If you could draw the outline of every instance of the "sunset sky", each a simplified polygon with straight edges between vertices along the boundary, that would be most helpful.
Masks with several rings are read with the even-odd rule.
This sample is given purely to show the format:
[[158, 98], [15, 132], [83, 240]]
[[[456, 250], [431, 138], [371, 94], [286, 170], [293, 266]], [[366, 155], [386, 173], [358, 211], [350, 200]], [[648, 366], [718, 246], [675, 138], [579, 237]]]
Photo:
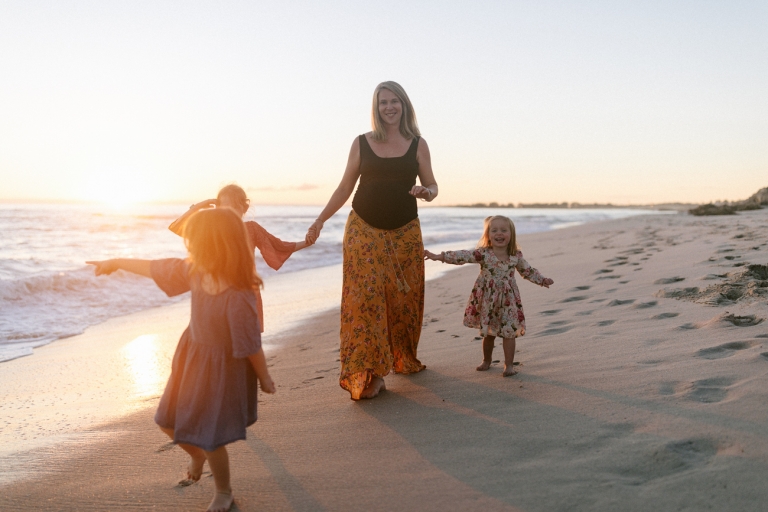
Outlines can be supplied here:
[[194, 201], [213, 196], [220, 186], [234, 181], [247, 189], [254, 203], [324, 204], [340, 180], [353, 137], [370, 129], [371, 94], [379, 81], [397, 80], [409, 93], [431, 152], [442, 205], [482, 202], [605, 202], [620, 203], [698, 202], [742, 199], [768, 184], [768, 7], [765, 1], [536, 1], [319, 1], [251, 2], [0, 0], [0, 200]]

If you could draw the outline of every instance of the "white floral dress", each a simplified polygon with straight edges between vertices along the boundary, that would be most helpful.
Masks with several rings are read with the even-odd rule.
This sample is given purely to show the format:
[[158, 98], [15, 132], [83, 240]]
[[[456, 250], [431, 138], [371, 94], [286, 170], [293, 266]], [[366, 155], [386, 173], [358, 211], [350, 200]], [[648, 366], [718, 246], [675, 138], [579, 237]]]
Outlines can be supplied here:
[[525, 319], [519, 291], [514, 275], [516, 268], [523, 278], [541, 286], [545, 277], [527, 263], [519, 250], [506, 261], [499, 260], [491, 248], [479, 248], [473, 250], [451, 251], [444, 252], [444, 259], [446, 263], [461, 265], [467, 263], [480, 263], [480, 273], [473, 287], [464, 315], [464, 325], [471, 328], [479, 328], [481, 336], [515, 337], [525, 335]]

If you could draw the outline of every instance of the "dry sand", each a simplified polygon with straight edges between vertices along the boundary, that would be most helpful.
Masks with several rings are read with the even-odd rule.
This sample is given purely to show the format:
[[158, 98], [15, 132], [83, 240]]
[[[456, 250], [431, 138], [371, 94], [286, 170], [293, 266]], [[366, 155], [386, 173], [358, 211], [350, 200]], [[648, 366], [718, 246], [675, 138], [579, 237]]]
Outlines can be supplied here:
[[[462, 326], [463, 309], [478, 267], [462, 267], [428, 283], [425, 323], [418, 354], [428, 370], [414, 376], [387, 376], [387, 390], [375, 400], [352, 402], [338, 386], [338, 316], [325, 313], [292, 332], [287, 344], [268, 359], [279, 393], [261, 397], [260, 419], [249, 431], [249, 439], [230, 446], [236, 510], [318, 511], [389, 510], [489, 511], [656, 510], [765, 510], [768, 496], [768, 288], [768, 276], [761, 274], [768, 260], [768, 209], [726, 217], [696, 218], [680, 214], [636, 217], [521, 237], [525, 258], [556, 284], [548, 290], [520, 281], [529, 333], [518, 341], [519, 375], [502, 379], [498, 362], [487, 372], [474, 371], [482, 356], [476, 333]], [[187, 458], [153, 426], [153, 409], [141, 409], [114, 422], [90, 429], [87, 443], [48, 445], [23, 454], [34, 473], [0, 487], [0, 510], [205, 510], [214, 485], [208, 472], [197, 485], [177, 487]], [[19, 365], [33, 369], [57, 343], [31, 357], [2, 364], [0, 373]], [[144, 332], [161, 332], [184, 316], [158, 325], [143, 322]], [[162, 337], [172, 347], [176, 337]], [[500, 345], [494, 356], [503, 361]]]

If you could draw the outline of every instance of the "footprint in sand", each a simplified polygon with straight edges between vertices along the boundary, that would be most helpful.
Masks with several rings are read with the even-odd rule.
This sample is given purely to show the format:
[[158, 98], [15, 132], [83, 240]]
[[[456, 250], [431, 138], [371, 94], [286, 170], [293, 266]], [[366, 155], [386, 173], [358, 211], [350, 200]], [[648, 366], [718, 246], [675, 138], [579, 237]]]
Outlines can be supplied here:
[[159, 453], [167, 451], [173, 449], [175, 445], [176, 446], [174, 442], [169, 442], [160, 446], [156, 451], [156, 453]]
[[764, 359], [768, 360], [768, 352], [764, 352], [760, 354]]
[[657, 279], [657, 280], [653, 282], [653, 284], [660, 285], [670, 284], [678, 282], [685, 280], [685, 278], [681, 277], [673, 277], [669, 278], [665, 278]]
[[557, 309], [553, 310], [542, 311], [541, 314], [545, 316], [549, 316], [554, 315], [558, 313], [563, 310]]
[[708, 466], [717, 454], [718, 446], [714, 441], [707, 439], [699, 439], [692, 438], [674, 441], [662, 444], [656, 443], [638, 454], [616, 459], [612, 471], [618, 475], [622, 481], [628, 484], [637, 486], [667, 478], [683, 472], [701, 470]]
[[580, 286], [577, 286], [571, 289], [570, 291], [584, 291], [589, 289], [592, 287], [589, 285], [584, 285]]
[[659, 303], [656, 301], [649, 301], [647, 302], [643, 302], [636, 304], [632, 305], [633, 309], [644, 309], [656, 306]]
[[437, 330], [436, 333], [440, 333], [445, 332], [445, 329], [439, 329], [441, 330]]
[[664, 319], [673, 318], [679, 316], [679, 313], [671, 312], [665, 312], [667, 313], [662, 313], [655, 316], [651, 318], [657, 320]]
[[610, 273], [614, 271], [613, 269], [601, 269], [597, 271], [596, 270], [595, 275], [601, 274]]
[[621, 300], [615, 299], [606, 304], [609, 306], [617, 306], [622, 305], [631, 304], [636, 300], [634, 299]]
[[758, 334], [760, 335], [756, 335], [755, 338], [768, 338], [768, 334]]
[[615, 323], [615, 320], [607, 320], [603, 321], [599, 321], [597, 325], [602, 327], [603, 326], [609, 326]]
[[702, 280], [707, 280], [722, 279], [728, 277], [727, 273], [721, 274], [715, 274], [711, 273], [699, 278]]
[[668, 289], [660, 290], [654, 294], [656, 297], [663, 298], [686, 298], [691, 299], [699, 295], [699, 291], [700, 291], [698, 287], [686, 287], [688, 288], [672, 289]]
[[618, 279], [622, 277], [623, 276], [617, 275], [609, 275], [607, 276], [600, 276], [596, 278], [596, 280], [611, 279]]
[[765, 319], [759, 318], [754, 315], [747, 315], [741, 316], [732, 314], [728, 314], [721, 317], [719, 317], [720, 321], [732, 324], [732, 325], [742, 327], [747, 327], [757, 325], [761, 323]]
[[570, 330], [573, 326], [564, 326], [560, 327], [555, 327], [546, 329], [538, 333], [534, 334], [534, 338], [535, 337], [554, 335], [561, 334], [566, 332]]
[[685, 396], [690, 400], [706, 403], [714, 403], [719, 402], [726, 398], [728, 392], [727, 388], [733, 384], [736, 379], [731, 377], [715, 377], [711, 378], [695, 381], [690, 392]]
[[577, 316], [586, 316], [590, 315], [595, 311], [593, 310], [587, 310], [585, 311], [581, 311], [574, 314]]
[[696, 355], [709, 360], [724, 358], [732, 356], [738, 351], [747, 349], [752, 347], [756, 343], [745, 341], [739, 342], [730, 342], [717, 346], [699, 350]]
[[585, 300], [590, 297], [586, 296], [572, 296], [574, 297], [569, 297], [559, 301], [559, 303], [566, 303], [578, 301]]

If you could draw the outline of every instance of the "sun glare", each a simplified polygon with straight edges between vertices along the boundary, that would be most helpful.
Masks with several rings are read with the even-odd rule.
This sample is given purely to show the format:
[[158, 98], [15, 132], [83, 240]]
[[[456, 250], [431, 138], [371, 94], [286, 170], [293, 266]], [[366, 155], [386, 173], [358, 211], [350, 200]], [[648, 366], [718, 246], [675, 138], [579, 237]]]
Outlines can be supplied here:
[[168, 362], [164, 359], [158, 336], [153, 334], [139, 336], [134, 339], [121, 350], [133, 387], [134, 398], [143, 398], [149, 396], [154, 396], [162, 392], [168, 370]]
[[139, 203], [153, 200], [152, 188], [148, 186], [145, 179], [137, 173], [120, 172], [109, 175], [92, 176], [82, 189], [84, 191], [82, 199], [91, 202], [98, 202], [115, 209], [123, 209]]

